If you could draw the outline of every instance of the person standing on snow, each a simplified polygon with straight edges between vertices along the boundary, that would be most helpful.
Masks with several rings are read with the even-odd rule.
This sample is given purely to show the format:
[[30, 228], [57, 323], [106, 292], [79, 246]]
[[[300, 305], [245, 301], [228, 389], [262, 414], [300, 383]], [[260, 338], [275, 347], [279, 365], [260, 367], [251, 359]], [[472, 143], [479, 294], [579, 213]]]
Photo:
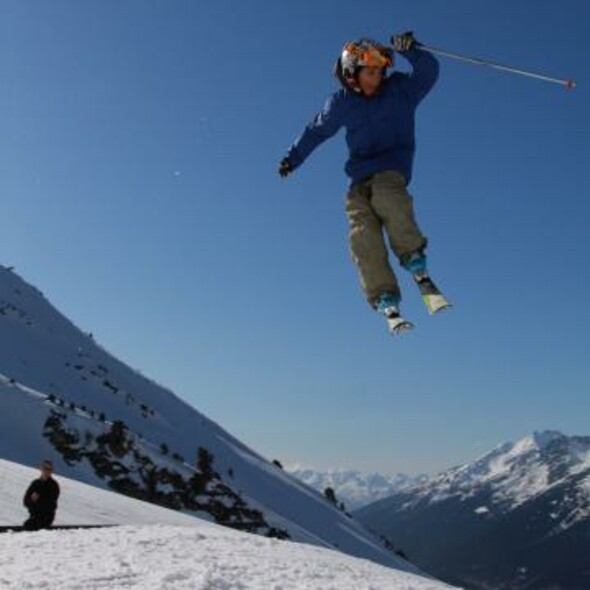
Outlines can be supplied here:
[[40, 477], [32, 482], [26, 492], [23, 500], [24, 504], [29, 511], [30, 516], [24, 524], [25, 530], [37, 530], [51, 527], [55, 518], [55, 514], [57, 509], [57, 503], [60, 493], [60, 489], [58, 484], [52, 476], [53, 470], [53, 463], [47, 460], [42, 463], [40, 468], [41, 472]]
[[[450, 306], [427, 274], [425, 250], [427, 242], [415, 219], [412, 197], [406, 189], [412, 178], [412, 167], [415, 149], [414, 120], [416, 108], [438, 79], [439, 63], [432, 54], [418, 49], [419, 45], [411, 33], [392, 36], [393, 49], [366, 38], [346, 44], [336, 63], [335, 73], [343, 88], [329, 97], [323, 109], [296, 140], [280, 163], [279, 174], [285, 178], [301, 165], [316, 147], [345, 127], [349, 156], [345, 169], [351, 181], [346, 201], [346, 211], [350, 228], [350, 251], [358, 269], [361, 285], [371, 306], [386, 317], [392, 334], [413, 328], [412, 324], [401, 317], [399, 310], [401, 294], [397, 279], [391, 266], [383, 234], [385, 228], [391, 248], [404, 268], [411, 272], [431, 313]], [[395, 51], [405, 57], [413, 67], [412, 75], [396, 72], [387, 77], [387, 68], [393, 66]]]

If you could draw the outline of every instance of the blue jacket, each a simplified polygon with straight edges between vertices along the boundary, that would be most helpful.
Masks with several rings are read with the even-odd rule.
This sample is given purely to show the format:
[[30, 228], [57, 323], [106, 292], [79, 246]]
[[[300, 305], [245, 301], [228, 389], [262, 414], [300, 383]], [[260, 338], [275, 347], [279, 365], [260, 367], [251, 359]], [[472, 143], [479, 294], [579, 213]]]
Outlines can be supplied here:
[[343, 88], [329, 97], [323, 109], [305, 129], [290, 148], [288, 154], [293, 170], [301, 165], [316, 147], [345, 127], [349, 156], [345, 169], [353, 185], [358, 183], [381, 171], [394, 170], [402, 174], [409, 185], [411, 179], [413, 159], [415, 151], [414, 116], [416, 107], [434, 85], [438, 77], [439, 63], [431, 53], [417, 49], [401, 53], [413, 66], [413, 74], [394, 72], [383, 83], [377, 94], [371, 97]]

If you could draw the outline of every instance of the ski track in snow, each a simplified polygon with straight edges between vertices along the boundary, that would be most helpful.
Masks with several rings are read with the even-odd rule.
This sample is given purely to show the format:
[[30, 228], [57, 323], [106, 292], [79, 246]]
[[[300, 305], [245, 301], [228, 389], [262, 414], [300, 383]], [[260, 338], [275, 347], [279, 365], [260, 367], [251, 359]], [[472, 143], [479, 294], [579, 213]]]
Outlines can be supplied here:
[[17, 533], [0, 535], [0, 587], [4, 590], [96, 590], [101, 589], [184, 590], [443, 590], [450, 587], [443, 583], [400, 572], [336, 552], [306, 545], [269, 539], [204, 524], [203, 527], [153, 526], [65, 531], [43, 531], [35, 533]]

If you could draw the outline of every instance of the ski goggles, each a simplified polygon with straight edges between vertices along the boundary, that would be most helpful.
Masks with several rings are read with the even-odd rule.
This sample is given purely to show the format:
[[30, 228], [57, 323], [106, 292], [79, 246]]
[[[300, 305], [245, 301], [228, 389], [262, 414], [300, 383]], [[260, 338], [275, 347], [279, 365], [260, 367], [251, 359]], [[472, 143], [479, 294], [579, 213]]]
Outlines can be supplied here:
[[374, 66], [383, 68], [390, 67], [393, 62], [392, 58], [386, 51], [386, 49], [380, 49], [374, 46], [358, 45], [357, 43], [351, 42], [345, 46], [344, 51], [348, 53], [354, 57], [358, 66], [369, 67]]

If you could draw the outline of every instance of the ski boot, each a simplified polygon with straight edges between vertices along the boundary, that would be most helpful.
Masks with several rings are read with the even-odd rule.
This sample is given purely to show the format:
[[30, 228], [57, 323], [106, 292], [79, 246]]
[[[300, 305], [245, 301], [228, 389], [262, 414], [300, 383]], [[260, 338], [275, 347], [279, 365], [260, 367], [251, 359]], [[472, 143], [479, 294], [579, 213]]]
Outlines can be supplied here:
[[390, 293], [383, 293], [376, 301], [374, 305], [377, 312], [385, 316], [390, 333], [394, 335], [398, 335], [413, 329], [413, 324], [402, 317], [399, 310], [400, 297]]
[[421, 249], [409, 255], [406, 259], [402, 261], [402, 265], [412, 274], [413, 278], [419, 289], [424, 303], [429, 313], [432, 315], [438, 312], [451, 308], [452, 304], [448, 302], [429, 275], [427, 270], [426, 257]]

